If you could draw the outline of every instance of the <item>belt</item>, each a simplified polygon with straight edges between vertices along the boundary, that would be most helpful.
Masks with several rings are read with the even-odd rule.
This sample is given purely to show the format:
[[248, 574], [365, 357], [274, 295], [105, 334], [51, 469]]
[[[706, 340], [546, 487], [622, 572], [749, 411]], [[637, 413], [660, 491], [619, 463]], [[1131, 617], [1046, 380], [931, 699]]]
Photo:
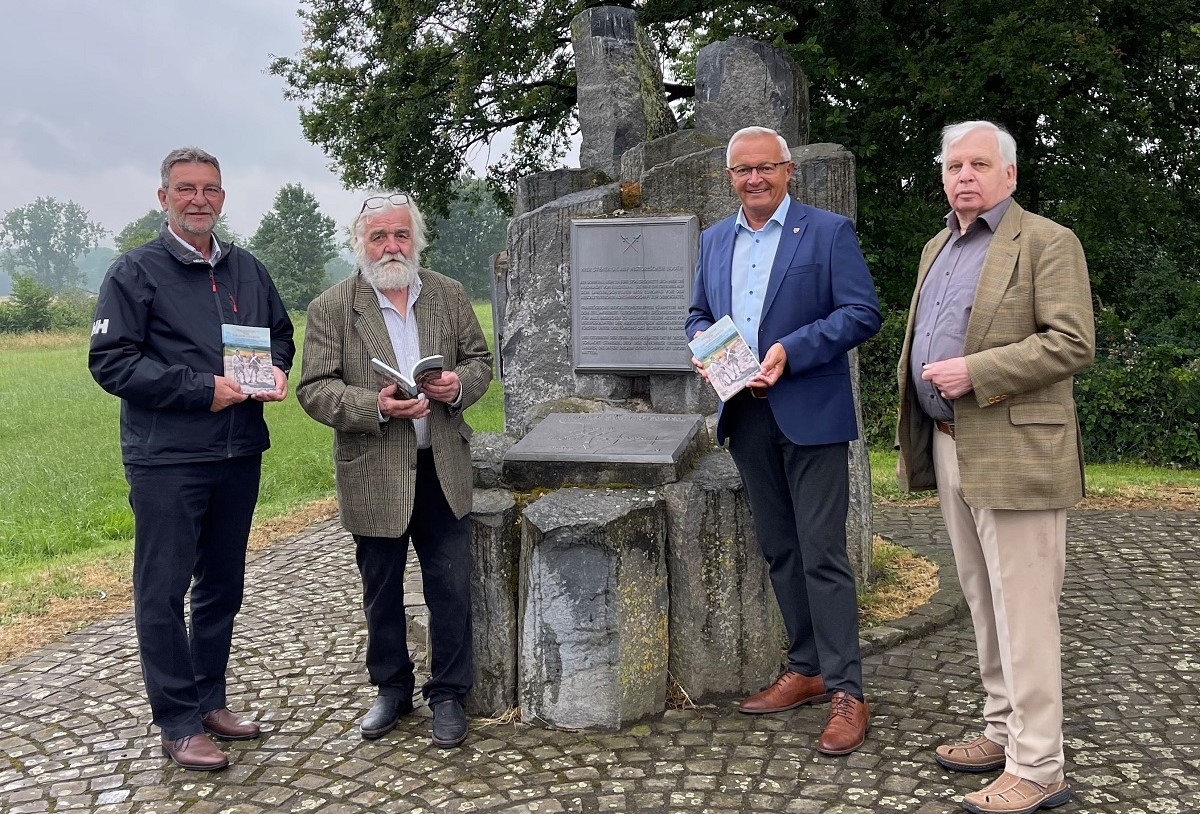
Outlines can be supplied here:
[[954, 422], [947, 422], [939, 420], [935, 420], [936, 428], [941, 432], [953, 438], [955, 437], [955, 426]]

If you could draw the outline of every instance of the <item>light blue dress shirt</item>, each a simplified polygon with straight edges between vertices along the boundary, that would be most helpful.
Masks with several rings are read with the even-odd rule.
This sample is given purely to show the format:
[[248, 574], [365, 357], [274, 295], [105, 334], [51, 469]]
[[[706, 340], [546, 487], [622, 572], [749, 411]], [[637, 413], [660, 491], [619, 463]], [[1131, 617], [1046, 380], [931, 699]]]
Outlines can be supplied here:
[[756, 231], [749, 227], [743, 212], [739, 208], [735, 228], [735, 239], [731, 271], [732, 297], [732, 319], [757, 359], [763, 359], [758, 347], [759, 329], [767, 286], [790, 203], [790, 196], [786, 196], [763, 227]]

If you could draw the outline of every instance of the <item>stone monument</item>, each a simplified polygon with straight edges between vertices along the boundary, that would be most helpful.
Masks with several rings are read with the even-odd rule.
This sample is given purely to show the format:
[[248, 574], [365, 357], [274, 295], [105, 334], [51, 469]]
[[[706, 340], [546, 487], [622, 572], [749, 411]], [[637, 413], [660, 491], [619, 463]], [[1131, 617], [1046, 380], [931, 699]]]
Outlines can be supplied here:
[[[493, 273], [498, 354], [505, 395], [505, 434], [477, 434], [471, 445], [476, 464], [476, 600], [474, 611], [477, 675], [469, 705], [474, 713], [497, 714], [516, 702], [524, 719], [556, 727], [613, 729], [662, 710], [670, 676], [696, 701], [738, 697], [771, 683], [780, 667], [784, 633], [739, 477], [726, 451], [712, 447], [712, 417], [718, 404], [712, 389], [691, 370], [682, 331], [695, 260], [695, 229], [685, 239], [657, 238], [650, 252], [642, 241], [687, 222], [703, 228], [735, 212], [739, 204], [725, 176], [725, 142], [735, 129], [752, 124], [774, 128], [787, 136], [797, 166], [789, 191], [804, 202], [855, 217], [854, 158], [838, 144], [808, 144], [806, 80], [787, 55], [762, 43], [739, 38], [707, 46], [698, 56], [696, 129], [678, 130], [667, 106], [656, 54], [630, 9], [601, 7], [578, 14], [571, 27], [579, 80], [582, 167], [541, 173], [519, 180], [507, 249]], [[867, 579], [870, 559], [870, 476], [862, 443], [851, 446], [850, 555], [859, 580]]]

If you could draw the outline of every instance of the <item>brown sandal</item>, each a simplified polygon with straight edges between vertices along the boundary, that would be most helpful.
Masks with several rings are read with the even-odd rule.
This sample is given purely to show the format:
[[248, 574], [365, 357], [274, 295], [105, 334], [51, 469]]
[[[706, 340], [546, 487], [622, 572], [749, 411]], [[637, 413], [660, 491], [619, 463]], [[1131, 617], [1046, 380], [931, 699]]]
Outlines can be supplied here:
[[939, 764], [951, 770], [965, 772], [987, 772], [1003, 768], [1006, 763], [1004, 747], [983, 736], [968, 742], [938, 746], [935, 752], [935, 758]]

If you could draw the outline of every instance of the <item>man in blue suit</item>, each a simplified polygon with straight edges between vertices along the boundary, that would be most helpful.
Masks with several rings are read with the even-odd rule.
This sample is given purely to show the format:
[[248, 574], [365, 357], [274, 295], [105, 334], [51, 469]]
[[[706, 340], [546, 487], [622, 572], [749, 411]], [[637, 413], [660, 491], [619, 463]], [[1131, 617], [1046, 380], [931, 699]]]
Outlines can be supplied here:
[[881, 319], [876, 292], [849, 219], [799, 203], [787, 194], [794, 167], [786, 141], [773, 130], [749, 126], [732, 135], [727, 148], [727, 172], [742, 205], [739, 212], [702, 232], [696, 281], [685, 329], [689, 339], [729, 314], [762, 365], [762, 372], [718, 410], [718, 444], [728, 438], [730, 451], [740, 472], [789, 639], [787, 667], [771, 687], [742, 700], [738, 708], [745, 713], [772, 713], [831, 699], [830, 713], [816, 748], [827, 755], [843, 755], [861, 746], [870, 722], [862, 687], [855, 584], [846, 549], [845, 525], [848, 507], [848, 443], [858, 437], [847, 352], [879, 331]]

